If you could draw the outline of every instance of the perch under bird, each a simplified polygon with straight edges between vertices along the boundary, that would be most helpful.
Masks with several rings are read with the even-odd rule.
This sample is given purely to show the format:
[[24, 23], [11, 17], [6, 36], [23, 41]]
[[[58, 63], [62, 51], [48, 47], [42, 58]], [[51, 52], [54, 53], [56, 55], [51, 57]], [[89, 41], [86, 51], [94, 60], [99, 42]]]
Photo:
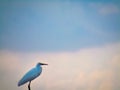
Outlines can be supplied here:
[[42, 72], [42, 68], [41, 65], [47, 65], [49, 64], [39, 63], [36, 65], [37, 66], [33, 68], [25, 74], [22, 78], [18, 83], [18, 86], [20, 86], [28, 82], [29, 82], [28, 87], [29, 90], [30, 90], [30, 87], [31, 81], [38, 77], [41, 73]]

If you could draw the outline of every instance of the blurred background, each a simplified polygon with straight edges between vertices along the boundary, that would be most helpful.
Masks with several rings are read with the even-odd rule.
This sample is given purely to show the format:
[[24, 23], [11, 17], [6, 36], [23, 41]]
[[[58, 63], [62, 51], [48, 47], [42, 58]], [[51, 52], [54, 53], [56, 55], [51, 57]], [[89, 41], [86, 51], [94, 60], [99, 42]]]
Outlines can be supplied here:
[[98, 1], [94, 1], [80, 0], [82, 1], [74, 0], [76, 1], [70, 0], [64, 0], [66, 1], [60, 0], [42, 1], [36, 0], [32, 1], [24, 0], [18, 1], [20, 0], [15, 0], [9, 1], [5, 0], [1, 0], [0, 3], [0, 90], [27, 90], [27, 84], [20, 87], [16, 86], [18, 82], [25, 73], [32, 68], [39, 62], [48, 63], [49, 65], [43, 67], [43, 71], [41, 76], [34, 80], [31, 85], [32, 90], [120, 90], [120, 24], [120, 2], [115, 0]]

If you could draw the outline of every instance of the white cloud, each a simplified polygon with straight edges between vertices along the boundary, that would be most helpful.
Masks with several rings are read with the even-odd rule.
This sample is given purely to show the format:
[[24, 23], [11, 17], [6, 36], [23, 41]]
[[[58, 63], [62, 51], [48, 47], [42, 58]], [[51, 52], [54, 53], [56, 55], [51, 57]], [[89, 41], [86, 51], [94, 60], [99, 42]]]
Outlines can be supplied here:
[[[78, 90], [82, 89], [89, 90], [114, 90], [120, 86], [114, 83], [116, 83], [116, 82], [120, 83], [120, 78], [119, 76], [120, 72], [118, 71], [120, 67], [119, 61], [120, 57], [120, 43], [116, 43], [116, 44], [107, 45], [97, 48], [88, 48], [79, 50], [75, 52], [71, 52], [51, 53], [18, 53], [3, 51], [0, 52], [0, 62], [0, 75], [1, 73], [0, 80], [1, 78], [0, 85], [0, 89], [3, 90], [10, 90], [8, 89], [15, 90], [19, 89], [22, 90], [27, 89], [27, 86], [19, 87], [18, 89], [17, 84], [18, 81], [24, 73], [35, 65], [39, 61], [48, 63], [49, 65], [42, 68], [44, 69], [42, 75], [38, 78], [32, 82], [32, 84], [31, 88], [37, 90], [41, 88], [44, 90], [68, 90], [66, 89], [73, 90]], [[8, 81], [5, 80], [7, 79]]]
[[102, 7], [101, 7], [99, 11], [99, 13], [103, 15], [114, 14], [119, 13], [119, 11], [120, 11], [118, 7], [114, 5], [106, 5]]
[[99, 3], [90, 3], [90, 6], [96, 9], [97, 9], [98, 13], [100, 13], [102, 15], [117, 14], [120, 12], [120, 8], [116, 5], [112, 3], [105, 3], [107, 4]]

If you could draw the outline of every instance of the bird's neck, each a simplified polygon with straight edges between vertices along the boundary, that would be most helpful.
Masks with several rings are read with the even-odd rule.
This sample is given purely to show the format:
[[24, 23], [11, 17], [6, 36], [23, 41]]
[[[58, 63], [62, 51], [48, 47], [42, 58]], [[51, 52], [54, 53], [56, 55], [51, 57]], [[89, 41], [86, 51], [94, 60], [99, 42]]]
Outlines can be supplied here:
[[42, 68], [41, 65], [37, 65], [36, 67], [37, 69], [41, 69]]

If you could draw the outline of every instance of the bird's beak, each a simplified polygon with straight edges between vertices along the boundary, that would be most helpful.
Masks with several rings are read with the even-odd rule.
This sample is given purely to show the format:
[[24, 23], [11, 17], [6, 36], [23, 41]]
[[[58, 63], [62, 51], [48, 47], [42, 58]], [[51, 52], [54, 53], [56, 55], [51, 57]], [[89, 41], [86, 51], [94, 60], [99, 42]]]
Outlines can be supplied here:
[[47, 65], [49, 64], [41, 63], [39, 64], [43, 65]]

